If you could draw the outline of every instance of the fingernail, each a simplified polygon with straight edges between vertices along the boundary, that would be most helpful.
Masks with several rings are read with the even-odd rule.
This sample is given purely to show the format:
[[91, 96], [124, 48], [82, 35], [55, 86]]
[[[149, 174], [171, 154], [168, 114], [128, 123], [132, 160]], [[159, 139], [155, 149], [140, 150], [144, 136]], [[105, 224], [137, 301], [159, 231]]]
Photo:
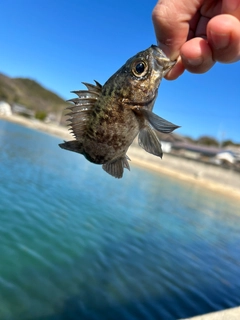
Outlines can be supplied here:
[[166, 56], [172, 60], [175, 60], [176, 57], [175, 56], [173, 57], [171, 48], [167, 45], [169, 44], [165, 44], [157, 40], [157, 44], [160, 49], [166, 54]]
[[210, 33], [211, 37], [211, 42], [214, 48], [218, 50], [220, 49], [224, 49], [229, 46], [230, 41], [230, 39], [229, 35], [216, 33], [211, 31]]

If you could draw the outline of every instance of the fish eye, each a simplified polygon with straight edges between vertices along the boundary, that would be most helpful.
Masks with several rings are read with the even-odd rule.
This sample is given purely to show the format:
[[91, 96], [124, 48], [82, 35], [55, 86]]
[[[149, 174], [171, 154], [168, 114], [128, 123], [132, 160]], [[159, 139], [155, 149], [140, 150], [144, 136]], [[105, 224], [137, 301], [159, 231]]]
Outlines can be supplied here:
[[135, 61], [132, 66], [132, 73], [137, 77], [143, 77], [147, 72], [148, 68], [146, 62], [142, 60], [138, 61]]
[[137, 64], [135, 68], [136, 72], [139, 74], [143, 73], [144, 69], [145, 69], [145, 65], [141, 62]]

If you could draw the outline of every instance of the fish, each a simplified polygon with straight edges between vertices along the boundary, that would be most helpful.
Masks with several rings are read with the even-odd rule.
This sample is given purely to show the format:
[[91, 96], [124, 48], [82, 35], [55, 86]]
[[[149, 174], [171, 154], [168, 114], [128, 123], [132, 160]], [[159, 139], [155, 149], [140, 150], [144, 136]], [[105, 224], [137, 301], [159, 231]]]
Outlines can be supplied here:
[[149, 153], [162, 158], [163, 154], [160, 142], [156, 132], [169, 133], [178, 128], [178, 126], [160, 117], [152, 112], [153, 107], [157, 97], [158, 89], [162, 79], [174, 65], [176, 61], [171, 61], [157, 45], [151, 45], [149, 48], [138, 53], [127, 61], [120, 69], [109, 78], [103, 86], [95, 80], [94, 84], [82, 82], [88, 90], [71, 91], [78, 97], [68, 100], [72, 104], [67, 108], [70, 112], [68, 113], [69, 129], [75, 139], [70, 141], [65, 141], [58, 145], [63, 149], [81, 154], [90, 162], [101, 165], [104, 171], [116, 178], [122, 178], [125, 169], [131, 170], [129, 163], [130, 159], [127, 155], [128, 149], [137, 136], [139, 145]]

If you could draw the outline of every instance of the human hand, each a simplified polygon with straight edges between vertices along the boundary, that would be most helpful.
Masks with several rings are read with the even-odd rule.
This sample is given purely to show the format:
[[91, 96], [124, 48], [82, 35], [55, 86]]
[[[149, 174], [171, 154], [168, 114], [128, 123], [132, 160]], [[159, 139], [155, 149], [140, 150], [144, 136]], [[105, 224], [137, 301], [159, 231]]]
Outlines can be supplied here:
[[231, 63], [240, 60], [240, 0], [171, 0], [159, 0], [153, 11], [152, 17], [156, 35], [159, 46], [170, 59], [177, 59], [177, 63], [169, 72], [165, 77], [170, 80], [175, 79], [183, 73], [185, 69], [194, 73], [203, 73], [209, 70], [214, 64], [217, 61], [225, 63]]

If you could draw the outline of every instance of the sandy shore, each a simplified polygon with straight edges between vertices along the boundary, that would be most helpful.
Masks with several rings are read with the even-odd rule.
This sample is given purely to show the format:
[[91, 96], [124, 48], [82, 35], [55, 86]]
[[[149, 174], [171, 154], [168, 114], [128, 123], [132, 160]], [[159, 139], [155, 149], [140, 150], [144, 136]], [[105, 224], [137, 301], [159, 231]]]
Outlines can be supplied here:
[[[173, 178], [180, 179], [189, 183], [196, 184], [202, 187], [207, 188], [234, 198], [240, 201], [240, 173], [222, 168], [201, 163], [192, 160], [188, 160], [167, 154], [164, 155], [162, 160], [149, 154], [140, 148], [134, 145], [129, 148], [128, 155], [132, 161], [132, 165], [137, 165], [150, 170], [173, 177]], [[15, 116], [5, 117], [1, 116], [0, 119], [12, 122], [56, 136], [66, 140], [72, 139], [72, 137], [69, 133], [67, 128], [52, 124], [48, 124], [35, 120], [26, 119], [26, 118], [14, 115]]]
[[53, 135], [57, 137], [60, 137], [67, 140], [71, 138], [73, 137], [69, 134], [69, 133], [67, 128], [57, 125], [50, 123], [49, 124], [36, 120], [29, 119], [21, 116], [16, 115], [8, 116], [4, 116], [0, 115], [0, 119], [11, 122], [16, 123], [23, 126], [47, 133], [51, 135]]
[[145, 168], [186, 182], [186, 183], [195, 184], [204, 188], [206, 188], [233, 198], [240, 201], [240, 174], [236, 172], [219, 167], [217, 167], [187, 159], [178, 157], [168, 154], [164, 154], [162, 160], [145, 152], [146, 151], [134, 147], [130, 147], [128, 154], [134, 164], [141, 166]]

